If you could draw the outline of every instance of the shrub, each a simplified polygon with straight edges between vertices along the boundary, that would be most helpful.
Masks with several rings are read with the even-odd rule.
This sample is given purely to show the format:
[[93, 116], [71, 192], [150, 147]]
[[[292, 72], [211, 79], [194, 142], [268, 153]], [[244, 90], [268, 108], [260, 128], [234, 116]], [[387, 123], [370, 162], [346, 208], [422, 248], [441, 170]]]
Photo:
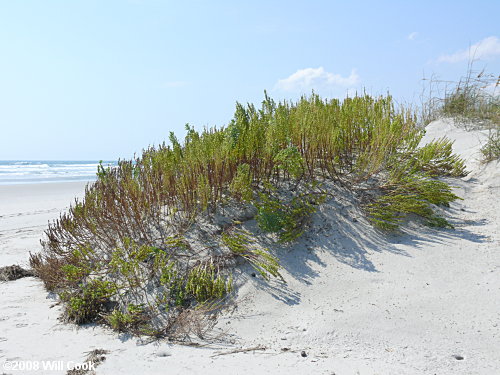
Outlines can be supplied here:
[[277, 258], [270, 254], [268, 249], [262, 249], [255, 247], [249, 247], [252, 245], [251, 234], [246, 230], [232, 228], [232, 229], [222, 234], [222, 243], [235, 254], [248, 260], [257, 271], [267, 280], [269, 280], [269, 275], [282, 278], [279, 272], [279, 262]]
[[483, 156], [483, 162], [489, 162], [500, 158], [500, 124], [490, 131], [486, 144], [481, 148], [481, 152]]
[[268, 232], [277, 233], [280, 242], [292, 242], [302, 235], [306, 221], [316, 210], [316, 205], [324, 202], [326, 194], [305, 194], [294, 197], [290, 202], [283, 202], [278, 198], [262, 193], [260, 195], [260, 201], [256, 203], [258, 213], [256, 219], [259, 226], [263, 231]]
[[220, 299], [230, 292], [232, 287], [232, 277], [226, 279], [216, 272], [215, 268], [212, 264], [204, 265], [202, 264], [192, 269], [188, 275], [185, 288], [188, 295], [192, 295], [197, 302], [203, 302], [216, 299]]
[[245, 163], [238, 165], [236, 173], [230, 184], [229, 189], [232, 196], [239, 200], [250, 202], [253, 198], [252, 177], [249, 164]]
[[[340, 185], [356, 190], [369, 198], [364, 208], [374, 224], [389, 229], [396, 228], [408, 213], [423, 216], [431, 225], [442, 223], [433, 213], [432, 204], [447, 204], [457, 198], [446, 183], [434, 179], [442, 175], [458, 176], [466, 174], [463, 161], [451, 153], [451, 142], [443, 139], [421, 148], [417, 147], [425, 131], [416, 125], [416, 117], [408, 110], [396, 110], [390, 96], [374, 98], [367, 95], [339, 100], [323, 100], [318, 96], [303, 97], [296, 103], [283, 102], [277, 103], [266, 95], [261, 108], [237, 104], [234, 117], [226, 128], [197, 131], [188, 125], [186, 137], [182, 143], [171, 132], [169, 145], [149, 148], [133, 160], [121, 160], [115, 168], [99, 167], [96, 182], [86, 186], [84, 199], [75, 201], [73, 205], [46, 229], [42, 253], [31, 255], [31, 264], [48, 288], [59, 294], [65, 303], [68, 319], [76, 322], [103, 321], [119, 331], [140, 328], [140, 332], [157, 335], [169, 335], [184, 322], [188, 311], [223, 300], [233, 289], [232, 277], [237, 257], [246, 260], [266, 279], [281, 277], [278, 258], [268, 249], [259, 245], [256, 234], [245, 230], [243, 224], [225, 215], [243, 207], [250, 207], [262, 232], [276, 233], [280, 242], [293, 242], [303, 233], [309, 218], [330, 195], [320, 187]], [[129, 306], [141, 306], [140, 310], [131, 311]]]
[[89, 323], [97, 320], [100, 314], [106, 310], [105, 305], [116, 292], [116, 290], [111, 282], [99, 280], [91, 280], [90, 282], [74, 291], [66, 292], [61, 295], [61, 299], [67, 303], [65, 312], [66, 320], [77, 323]]
[[436, 217], [432, 208], [431, 204], [447, 206], [459, 197], [452, 193], [450, 186], [443, 182], [427, 178], [425, 175], [417, 175], [401, 179], [396, 183], [389, 184], [382, 187], [384, 193], [367, 206], [371, 221], [377, 226], [383, 229], [395, 229], [398, 225], [407, 214], [412, 213], [427, 219], [427, 224], [431, 226], [448, 227], [452, 226], [445, 219]]
[[110, 314], [105, 317], [105, 319], [112, 329], [120, 332], [133, 330], [134, 331], [140, 330], [141, 326], [147, 323], [146, 317], [144, 315], [144, 309], [142, 305], [129, 304], [127, 307], [127, 311], [125, 312], [120, 311], [120, 309], [114, 309]]

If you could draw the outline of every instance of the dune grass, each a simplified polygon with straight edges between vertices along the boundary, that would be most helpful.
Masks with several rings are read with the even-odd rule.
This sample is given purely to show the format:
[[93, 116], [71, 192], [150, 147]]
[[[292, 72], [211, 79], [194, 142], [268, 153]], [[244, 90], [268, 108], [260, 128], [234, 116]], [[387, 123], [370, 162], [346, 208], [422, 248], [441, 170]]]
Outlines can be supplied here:
[[498, 125], [493, 129], [491, 129], [488, 135], [488, 140], [486, 144], [481, 148], [481, 152], [483, 156], [483, 161], [488, 162], [500, 159], [500, 125]]
[[473, 75], [470, 70], [467, 76], [459, 81], [446, 95], [443, 102], [442, 111], [445, 116], [454, 118], [458, 122], [466, 125], [466, 127], [472, 127], [484, 129], [488, 129], [488, 138], [486, 143], [481, 149], [483, 156], [483, 161], [488, 162], [500, 158], [500, 95], [498, 88], [500, 85], [500, 76], [487, 75], [483, 71]]
[[[222, 304], [233, 289], [233, 274], [241, 259], [254, 267], [263, 278], [280, 277], [278, 254], [260, 245], [257, 236], [267, 232], [282, 243], [294, 242], [306, 229], [311, 215], [327, 200], [335, 198], [324, 184], [337, 184], [360, 192], [367, 217], [374, 225], [384, 230], [395, 230], [408, 214], [420, 215], [432, 226], [448, 226], [447, 221], [434, 213], [433, 205], [447, 205], [458, 197], [452, 193], [449, 185], [437, 179], [442, 176], [462, 176], [466, 174], [463, 161], [452, 153], [450, 140], [441, 139], [419, 149], [424, 130], [416, 125], [416, 116], [407, 110], [395, 108], [391, 97], [358, 96], [342, 100], [323, 100], [317, 94], [302, 98], [297, 102], [276, 102], [266, 95], [261, 106], [237, 104], [234, 117], [226, 127], [205, 129], [200, 132], [189, 126], [183, 142], [170, 133], [170, 143], [148, 148], [135, 160], [121, 160], [115, 168], [99, 167], [97, 181], [87, 186], [84, 199], [75, 201], [67, 212], [47, 227], [42, 253], [31, 255], [31, 264], [50, 291], [55, 291], [65, 303], [67, 320], [79, 323], [94, 321], [105, 323], [118, 330], [158, 336], [174, 336], [187, 312], [199, 310], [210, 312]], [[251, 233], [245, 227], [245, 220], [256, 219], [260, 233]], [[233, 212], [251, 212], [243, 217]]]
[[444, 81], [432, 78], [428, 82], [428, 89], [424, 89], [422, 96], [421, 121], [425, 125], [434, 120], [441, 117], [452, 118], [456, 124], [463, 126], [466, 130], [479, 129], [488, 130], [488, 138], [481, 150], [484, 163], [500, 158], [500, 76], [487, 72], [483, 69], [478, 71], [474, 69], [475, 60], [470, 60], [466, 74], [456, 82]]

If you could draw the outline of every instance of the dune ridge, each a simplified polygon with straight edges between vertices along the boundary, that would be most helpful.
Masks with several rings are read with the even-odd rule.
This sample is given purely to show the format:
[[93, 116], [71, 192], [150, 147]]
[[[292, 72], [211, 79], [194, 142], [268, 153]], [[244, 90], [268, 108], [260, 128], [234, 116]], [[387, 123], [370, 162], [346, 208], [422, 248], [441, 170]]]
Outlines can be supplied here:
[[[314, 215], [312, 228], [281, 259], [286, 286], [277, 280], [266, 283], [259, 277], [248, 277], [239, 290], [234, 305], [220, 317], [207, 342], [198, 347], [172, 345], [165, 341], [150, 341], [91, 325], [79, 328], [57, 321], [62, 308], [43, 288], [37, 278], [25, 278], [2, 284], [0, 324], [0, 361], [83, 361], [87, 352], [96, 349], [107, 350], [106, 358], [96, 369], [96, 374], [171, 373], [219, 373], [224, 370], [240, 373], [399, 374], [492, 374], [500, 368], [499, 348], [500, 293], [499, 214], [497, 205], [500, 183], [497, 161], [481, 165], [479, 150], [487, 135], [480, 130], [466, 131], [449, 121], [440, 120], [429, 124], [424, 141], [445, 136], [455, 141], [453, 148], [465, 160], [470, 174], [461, 180], [453, 180], [454, 192], [464, 199], [439, 212], [455, 226], [455, 230], [416, 227], [410, 224], [400, 234], [381, 237], [350, 201], [348, 193], [335, 205], [325, 205]], [[36, 250], [47, 219], [52, 219], [71, 201], [68, 197], [81, 193], [81, 185], [58, 184], [44, 190], [34, 184], [24, 190], [5, 188], [1, 195], [0, 266], [27, 262], [27, 252]], [[3, 370], [7, 374], [23, 373]], [[21, 220], [16, 214], [26, 214]]]

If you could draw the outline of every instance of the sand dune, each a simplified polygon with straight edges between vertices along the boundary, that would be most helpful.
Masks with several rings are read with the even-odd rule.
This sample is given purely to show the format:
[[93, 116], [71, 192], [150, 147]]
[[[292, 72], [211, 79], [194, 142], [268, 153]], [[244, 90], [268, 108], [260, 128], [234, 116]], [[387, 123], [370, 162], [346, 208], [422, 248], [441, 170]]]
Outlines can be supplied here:
[[[454, 150], [465, 158], [471, 174], [461, 180], [453, 180], [456, 193], [463, 198], [441, 213], [455, 225], [455, 229], [437, 230], [410, 223], [402, 233], [384, 236], [368, 224], [361, 213], [349, 203], [349, 194], [323, 206], [315, 216], [312, 228], [294, 247], [280, 250], [286, 284], [276, 281], [269, 283], [242, 271], [236, 305], [220, 317], [211, 335], [220, 338], [198, 348], [170, 344], [166, 341], [148, 342], [96, 326], [77, 327], [59, 322], [61, 308], [36, 278], [26, 278], [0, 284], [0, 363], [22, 363], [29, 361], [63, 361], [64, 368], [47, 374], [65, 373], [67, 364], [83, 361], [86, 352], [98, 348], [109, 350], [106, 359], [96, 370], [96, 374], [218, 374], [222, 373], [325, 374], [500, 374], [500, 213], [498, 201], [500, 197], [500, 178], [498, 161], [483, 165], [479, 162], [479, 149], [486, 135], [480, 131], [467, 132], [446, 121], [437, 121], [428, 126], [425, 140], [445, 136], [455, 140]], [[83, 193], [83, 183], [0, 186], [0, 267], [16, 263], [26, 265], [28, 252], [39, 250], [39, 241], [48, 220], [56, 218], [75, 196]], [[44, 373], [3, 368], [6, 374]]]

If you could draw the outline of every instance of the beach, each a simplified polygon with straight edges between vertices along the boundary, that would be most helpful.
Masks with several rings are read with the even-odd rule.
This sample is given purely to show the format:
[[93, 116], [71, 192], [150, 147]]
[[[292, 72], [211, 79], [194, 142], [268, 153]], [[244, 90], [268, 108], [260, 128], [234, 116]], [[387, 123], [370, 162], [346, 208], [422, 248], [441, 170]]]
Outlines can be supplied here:
[[[315, 215], [312, 230], [284, 253], [281, 259], [285, 283], [278, 281], [266, 283], [259, 277], [241, 276], [242, 286], [237, 292], [233, 306], [221, 315], [208, 340], [198, 343], [199, 347], [174, 344], [164, 340], [151, 341], [126, 334], [118, 334], [105, 327], [90, 325], [79, 327], [59, 321], [62, 308], [37, 278], [29, 277], [0, 284], [0, 363], [5, 374], [65, 374], [68, 367], [83, 361], [87, 352], [96, 349], [107, 349], [106, 359], [95, 370], [95, 374], [218, 374], [227, 372], [237, 374], [284, 374], [303, 373], [348, 375], [427, 374], [496, 374], [500, 369], [500, 211], [497, 206], [500, 189], [499, 162], [495, 161], [485, 165], [479, 162], [479, 149], [486, 136], [482, 131], [466, 131], [444, 121], [437, 121], [427, 128], [426, 140], [446, 135], [455, 141], [454, 150], [465, 159], [470, 173], [466, 178], [450, 180], [456, 194], [463, 198], [442, 212], [456, 229], [439, 229], [410, 225], [400, 234], [381, 236], [346, 198], [342, 208], [327, 204]], [[58, 183], [7, 185], [0, 186], [0, 267], [15, 264], [28, 267], [29, 253], [41, 250], [40, 240], [49, 220], [53, 220], [84, 192], [85, 182], [62, 182]], [[6, 368], [5, 363], [29, 366], [62, 363], [62, 369]]]
[[40, 240], [49, 220], [57, 219], [60, 212], [68, 208], [70, 204], [74, 202], [74, 198], [83, 196], [86, 182], [61, 182], [56, 183], [22, 184], [0, 185], [0, 234], [1, 262], [2, 266], [13, 264], [27, 265], [29, 252], [37, 252], [40, 248]]

